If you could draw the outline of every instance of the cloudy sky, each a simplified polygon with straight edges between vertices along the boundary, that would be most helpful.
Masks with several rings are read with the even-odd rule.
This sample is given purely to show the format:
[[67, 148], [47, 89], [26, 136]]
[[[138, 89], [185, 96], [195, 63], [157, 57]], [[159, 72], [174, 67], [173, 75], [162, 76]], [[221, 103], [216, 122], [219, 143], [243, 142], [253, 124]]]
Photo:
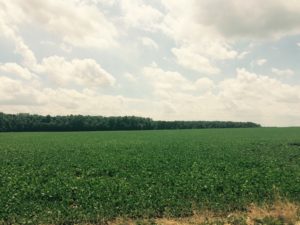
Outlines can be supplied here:
[[167, 120], [217, 120], [252, 121], [268, 126], [291, 126], [300, 125], [300, 0], [292, 0], [135, 0], [0, 0], [0, 111], [8, 113], [24, 112], [55, 115], [76, 114], [105, 115], [135, 115]]

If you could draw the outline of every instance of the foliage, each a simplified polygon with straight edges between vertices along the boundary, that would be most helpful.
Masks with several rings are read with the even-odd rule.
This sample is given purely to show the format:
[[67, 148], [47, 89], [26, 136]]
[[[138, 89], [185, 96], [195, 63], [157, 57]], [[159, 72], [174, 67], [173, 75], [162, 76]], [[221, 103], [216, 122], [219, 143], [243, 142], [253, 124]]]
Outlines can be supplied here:
[[250, 129], [222, 129], [163, 131], [102, 132], [24, 133], [0, 133], [0, 222], [12, 224], [18, 223], [51, 224], [99, 223], [116, 218], [154, 218], [166, 216], [179, 217], [192, 215], [195, 210], [231, 211], [243, 210], [252, 203], [258, 204], [272, 203], [280, 196], [291, 201], [300, 202], [300, 148], [289, 143], [300, 143], [300, 128], [252, 128]]
[[249, 122], [232, 122], [210, 121], [155, 121], [149, 118], [137, 117], [133, 116], [115, 117], [91, 116], [74, 115], [64, 116], [53, 116], [47, 115], [47, 116], [24, 114], [24, 113], [13, 115], [15, 114], [8, 114], [0, 113], [0, 131], [67, 131], [91, 131], [126, 130], [146, 130], [169, 129], [186, 129], [209, 128], [234, 128], [257, 127], [261, 125]]

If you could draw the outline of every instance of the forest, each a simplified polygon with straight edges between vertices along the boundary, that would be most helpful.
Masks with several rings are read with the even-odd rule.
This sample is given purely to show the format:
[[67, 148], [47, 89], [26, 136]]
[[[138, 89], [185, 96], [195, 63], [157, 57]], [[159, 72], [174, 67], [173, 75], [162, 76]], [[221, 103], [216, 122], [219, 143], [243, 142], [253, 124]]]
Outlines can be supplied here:
[[260, 125], [252, 122], [242, 122], [220, 121], [157, 121], [147, 118], [132, 116], [110, 116], [112, 117], [96, 116], [70, 115], [64, 116], [36, 115], [24, 113], [14, 114], [10, 114], [0, 113], [0, 132], [21, 131], [103, 131], [126, 130], [151, 130], [174, 129], [193, 129], [216, 128], [239, 128], [260, 127]]

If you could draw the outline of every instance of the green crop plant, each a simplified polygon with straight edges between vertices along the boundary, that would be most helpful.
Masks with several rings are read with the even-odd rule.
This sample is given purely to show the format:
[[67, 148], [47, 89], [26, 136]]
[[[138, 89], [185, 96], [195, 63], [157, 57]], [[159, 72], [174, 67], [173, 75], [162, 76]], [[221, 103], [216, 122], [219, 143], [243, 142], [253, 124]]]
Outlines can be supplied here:
[[217, 212], [243, 211], [251, 204], [270, 204], [279, 198], [298, 203], [300, 202], [300, 144], [300, 128], [251, 128], [249, 129], [225, 129], [153, 131], [107, 132], [0, 133], [0, 223], [37, 224], [99, 223], [118, 218], [141, 218], [180, 217], [191, 216], [195, 211], [210, 210]]

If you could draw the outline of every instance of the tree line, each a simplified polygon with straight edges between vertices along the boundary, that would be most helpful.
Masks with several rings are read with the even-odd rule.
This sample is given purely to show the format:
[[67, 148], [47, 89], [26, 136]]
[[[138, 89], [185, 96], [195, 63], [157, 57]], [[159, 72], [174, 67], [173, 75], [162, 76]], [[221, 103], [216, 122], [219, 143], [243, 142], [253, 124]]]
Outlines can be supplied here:
[[64, 116], [53, 116], [47, 115], [47, 116], [28, 114], [27, 113], [11, 114], [0, 113], [0, 132], [37, 131], [103, 131], [126, 130], [149, 130], [172, 129], [193, 129], [216, 128], [241, 128], [260, 127], [260, 125], [255, 123], [249, 122], [214, 121], [156, 121], [149, 118], [130, 116], [113, 116], [109, 117], [97, 116], [70, 115]]

